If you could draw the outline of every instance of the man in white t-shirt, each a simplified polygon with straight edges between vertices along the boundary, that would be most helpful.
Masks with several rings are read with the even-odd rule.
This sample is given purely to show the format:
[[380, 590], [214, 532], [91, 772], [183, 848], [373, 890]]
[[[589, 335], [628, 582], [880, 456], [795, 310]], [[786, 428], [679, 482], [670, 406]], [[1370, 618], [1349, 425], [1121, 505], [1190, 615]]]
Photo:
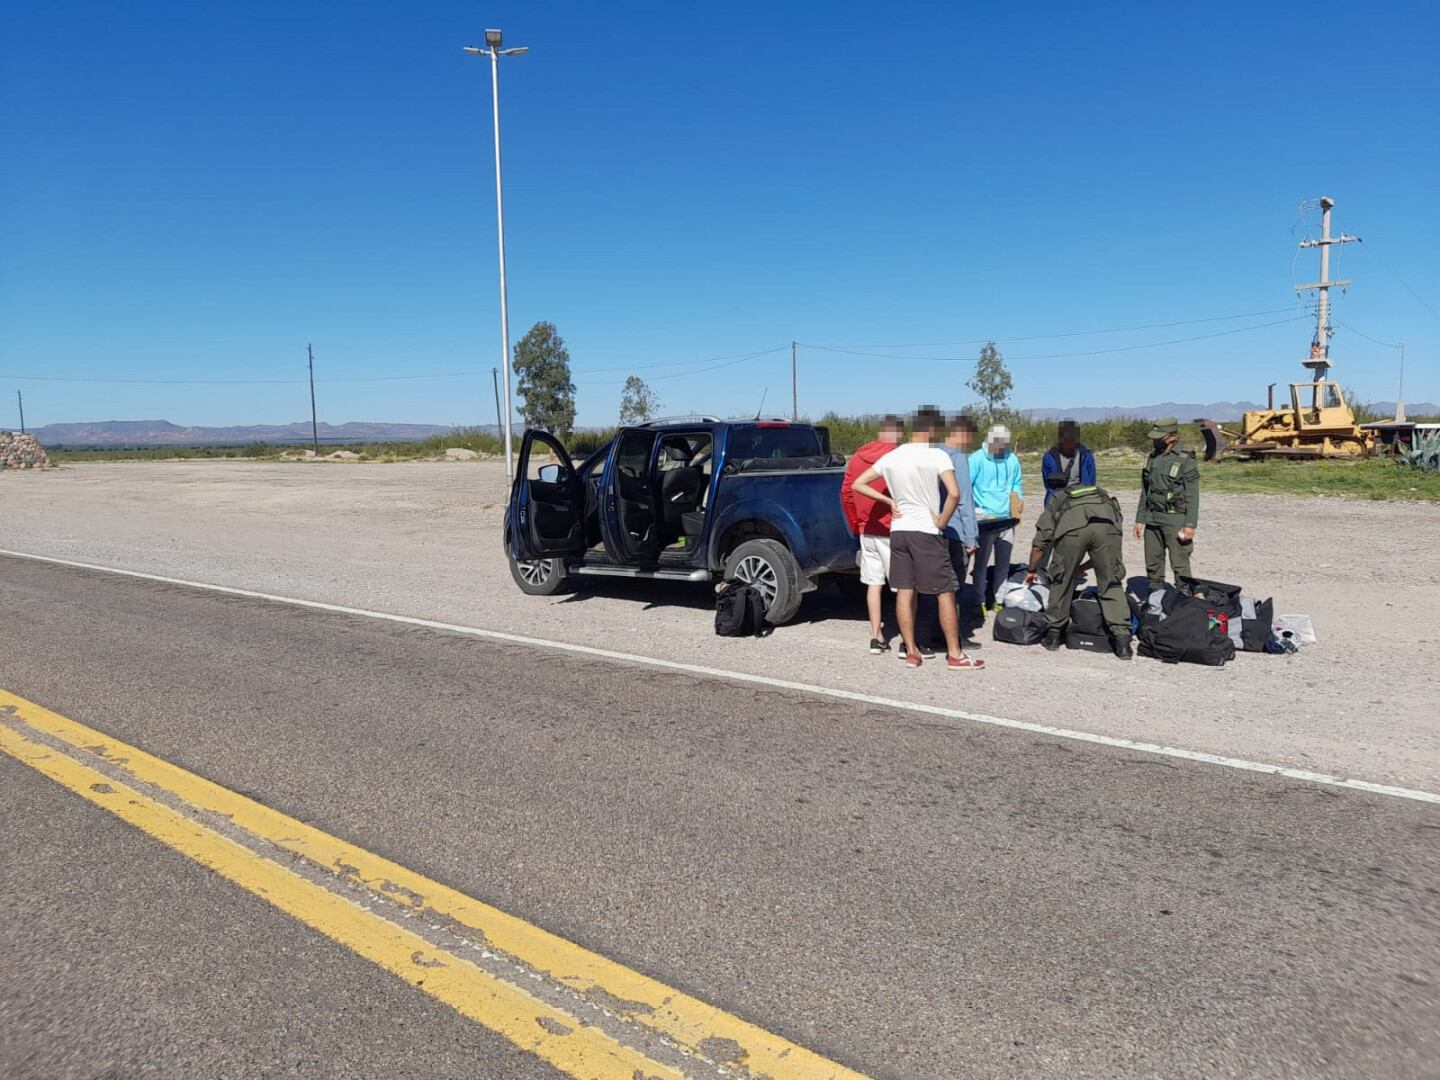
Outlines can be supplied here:
[[[920, 668], [922, 659], [915, 637], [916, 592], [936, 596], [942, 630], [947, 646], [947, 666], [958, 671], [983, 668], [985, 661], [969, 658], [961, 647], [955, 594], [958, 584], [944, 531], [959, 502], [959, 489], [951, 457], [937, 444], [945, 425], [943, 414], [934, 408], [922, 407], [913, 417], [911, 441], [882, 456], [854, 482], [853, 492], [892, 507], [890, 584], [897, 592], [897, 614], [904, 645], [903, 658], [909, 668]], [[888, 491], [882, 492], [870, 485], [882, 478]], [[937, 507], [941, 485], [946, 493], [943, 506]]]

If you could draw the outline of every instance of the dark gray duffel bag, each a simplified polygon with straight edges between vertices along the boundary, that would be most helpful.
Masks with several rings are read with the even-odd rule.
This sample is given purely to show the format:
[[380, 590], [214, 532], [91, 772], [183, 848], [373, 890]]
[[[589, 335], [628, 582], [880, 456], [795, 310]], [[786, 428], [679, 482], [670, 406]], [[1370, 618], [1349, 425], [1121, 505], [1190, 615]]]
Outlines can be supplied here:
[[994, 615], [993, 636], [995, 641], [1021, 645], [1034, 645], [1039, 643], [1044, 636], [1048, 625], [1046, 615], [1041, 612], [1034, 612], [1016, 608], [1004, 608]]
[[1070, 628], [1090, 635], [1103, 637], [1106, 631], [1106, 624], [1097, 595], [1087, 590], [1072, 601], [1070, 613]]

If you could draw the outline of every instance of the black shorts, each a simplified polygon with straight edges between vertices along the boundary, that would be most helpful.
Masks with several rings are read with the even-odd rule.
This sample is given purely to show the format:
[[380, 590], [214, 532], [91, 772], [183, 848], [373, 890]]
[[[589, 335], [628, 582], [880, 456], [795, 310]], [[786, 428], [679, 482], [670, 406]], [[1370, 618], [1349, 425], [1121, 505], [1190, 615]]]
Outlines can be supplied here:
[[891, 533], [891, 553], [890, 584], [895, 590], [912, 589], [928, 596], [957, 591], [958, 581], [952, 562], [947, 538], [942, 535], [902, 530]]

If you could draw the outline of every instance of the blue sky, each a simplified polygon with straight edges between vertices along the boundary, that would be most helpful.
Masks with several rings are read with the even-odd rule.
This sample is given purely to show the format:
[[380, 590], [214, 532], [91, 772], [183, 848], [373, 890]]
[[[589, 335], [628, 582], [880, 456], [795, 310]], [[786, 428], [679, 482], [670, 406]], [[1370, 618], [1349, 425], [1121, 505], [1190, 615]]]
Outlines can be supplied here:
[[[501, 70], [512, 333], [548, 318], [570, 343], [582, 424], [612, 423], [627, 373], [648, 377], [668, 411], [751, 411], [789, 408], [789, 341], [800, 342], [800, 407], [809, 414], [965, 405], [975, 339], [998, 338], [1023, 407], [1259, 398], [1267, 382], [1299, 378], [1311, 328], [1290, 288], [1317, 270], [1294, 246], [1317, 219], [1297, 220], [1300, 199], [1334, 196], [1337, 225], [1367, 241], [1341, 249], [1339, 272], [1356, 284], [1337, 300], [1336, 375], [1370, 399], [1394, 397], [1397, 351], [1364, 339], [1407, 340], [1406, 399], [1440, 399], [1440, 242], [1433, 202], [1440, 191], [1440, 15], [1421, 4], [1105, 5], [529, 3], [58, 3], [10, 7], [0, 32], [0, 423], [13, 423], [5, 399], [24, 389], [28, 422], [162, 417], [183, 423], [287, 422], [309, 415], [304, 382], [222, 386], [16, 379], [303, 380], [306, 341], [316, 346], [321, 419], [493, 423], [489, 370], [499, 358], [488, 64], [460, 52], [493, 24], [533, 51]], [[1254, 313], [1251, 317], [1065, 338], [1034, 336]]]

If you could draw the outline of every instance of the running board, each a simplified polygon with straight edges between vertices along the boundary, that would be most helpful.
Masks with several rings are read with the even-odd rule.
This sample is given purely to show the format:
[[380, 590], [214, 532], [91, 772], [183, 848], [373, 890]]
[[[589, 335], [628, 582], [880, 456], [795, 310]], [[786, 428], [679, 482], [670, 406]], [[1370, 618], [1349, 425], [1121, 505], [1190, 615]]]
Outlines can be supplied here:
[[569, 568], [569, 573], [580, 575], [654, 579], [691, 582], [707, 582], [712, 580], [711, 571], [704, 569], [642, 569], [621, 566], [593, 564], [587, 565], [583, 564]]

